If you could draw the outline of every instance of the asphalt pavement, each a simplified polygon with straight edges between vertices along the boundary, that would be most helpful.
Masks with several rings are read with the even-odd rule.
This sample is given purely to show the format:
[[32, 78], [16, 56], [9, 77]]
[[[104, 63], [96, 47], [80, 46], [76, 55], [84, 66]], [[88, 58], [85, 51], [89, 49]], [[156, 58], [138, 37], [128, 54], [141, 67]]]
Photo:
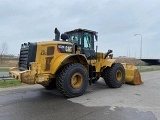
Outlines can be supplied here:
[[95, 85], [89, 86], [85, 94], [79, 97], [75, 98], [68, 99], [64, 97], [56, 90], [49, 91], [45, 90], [42, 86], [38, 85], [34, 85], [28, 86], [29, 85], [14, 88], [10, 88], [0, 89], [0, 120], [160, 120], [160, 86], [160, 70], [155, 72], [150, 72], [142, 73], [142, 79], [145, 84], [136, 86], [124, 84], [121, 88], [117, 89], [112, 89], [107, 87], [101, 78]]

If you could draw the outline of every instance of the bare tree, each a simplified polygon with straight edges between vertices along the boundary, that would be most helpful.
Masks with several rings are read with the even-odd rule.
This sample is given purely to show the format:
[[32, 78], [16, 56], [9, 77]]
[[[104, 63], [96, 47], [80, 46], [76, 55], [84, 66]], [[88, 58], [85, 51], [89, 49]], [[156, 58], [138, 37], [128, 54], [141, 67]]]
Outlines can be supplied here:
[[7, 54], [8, 46], [7, 42], [2, 42], [0, 45], [0, 61], [2, 64], [4, 60], [4, 56]]

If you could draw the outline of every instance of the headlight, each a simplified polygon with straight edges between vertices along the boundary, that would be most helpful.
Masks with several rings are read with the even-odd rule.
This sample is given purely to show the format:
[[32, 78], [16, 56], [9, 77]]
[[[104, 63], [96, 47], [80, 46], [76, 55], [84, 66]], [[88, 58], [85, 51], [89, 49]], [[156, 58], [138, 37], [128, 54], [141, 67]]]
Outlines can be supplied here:
[[62, 53], [71, 53], [72, 51], [72, 45], [66, 45], [60, 44], [62, 45], [58, 45], [58, 51]]

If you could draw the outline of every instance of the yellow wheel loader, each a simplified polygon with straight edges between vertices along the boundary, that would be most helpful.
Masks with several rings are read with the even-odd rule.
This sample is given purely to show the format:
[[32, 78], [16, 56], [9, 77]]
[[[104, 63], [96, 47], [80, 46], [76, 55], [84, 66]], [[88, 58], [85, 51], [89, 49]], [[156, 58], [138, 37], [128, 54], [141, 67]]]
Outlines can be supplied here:
[[60, 38], [60, 33], [56, 27], [55, 29], [55, 39], [52, 41], [48, 41], [32, 43], [28, 42], [21, 45], [19, 60], [17, 67], [11, 68], [9, 72], [11, 76], [19, 80], [24, 83], [29, 84], [40, 84], [46, 88], [46, 89], [50, 89], [57, 88], [64, 96], [69, 97], [76, 97], [82, 95], [86, 91], [88, 84], [92, 84], [96, 82], [101, 76], [107, 85], [112, 88], [119, 88], [125, 83], [137, 85], [142, 84], [141, 77], [139, 71], [136, 66], [125, 63], [117, 63], [115, 59], [111, 58], [113, 57], [112, 50], [108, 50], [108, 53], [97, 52], [97, 45], [94, 51], [94, 42], [98, 40], [97, 32], [85, 29], [77, 29], [70, 31], [64, 32], [66, 33], [61, 34], [61, 41]]

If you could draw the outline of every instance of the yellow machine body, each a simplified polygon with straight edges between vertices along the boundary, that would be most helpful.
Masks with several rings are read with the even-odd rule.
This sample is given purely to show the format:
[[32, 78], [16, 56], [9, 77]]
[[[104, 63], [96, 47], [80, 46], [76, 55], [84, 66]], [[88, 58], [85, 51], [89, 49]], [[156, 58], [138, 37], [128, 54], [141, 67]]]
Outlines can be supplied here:
[[[48, 84], [50, 78], [55, 78], [55, 75], [58, 70], [66, 64], [71, 63], [76, 63], [78, 62], [82, 64], [88, 69], [88, 64], [87, 60], [85, 56], [81, 54], [73, 54], [72, 51], [67, 53], [59, 53], [57, 49], [57, 44], [62, 44], [66, 45], [67, 44], [72, 45], [71, 43], [58, 41], [49, 41], [47, 42], [41, 42], [37, 43], [37, 49], [36, 58], [35, 62], [31, 62], [30, 65], [29, 70], [21, 71], [20, 72], [19, 67], [13, 67], [12, 69], [11, 67], [9, 72], [11, 76], [27, 84], [37, 84], [35, 83], [44, 84]], [[48, 50], [52, 48], [55, 50]]]
[[[36, 60], [35, 62], [32, 62], [31, 61], [29, 70], [21, 71], [20, 71], [18, 67], [14, 67], [10, 69], [10, 75], [15, 78], [27, 84], [37, 84], [35, 83], [44, 84], [48, 84], [50, 78], [54, 78], [56, 77], [56, 73], [60, 68], [66, 64], [71, 63], [76, 63], [78, 62], [84, 65], [88, 71], [88, 65], [90, 64], [93, 66], [95, 66], [97, 75], [99, 78], [104, 68], [113, 66], [111, 65], [116, 62], [116, 59], [114, 59], [108, 58], [104, 59], [104, 53], [97, 52], [97, 59], [95, 60], [87, 60], [84, 54], [79, 54], [67, 53], [69, 54], [63, 53], [58, 53], [57, 48], [57, 44], [61, 42], [60, 41], [56, 42], [51, 41], [49, 42], [43, 42], [37, 43], [37, 47]], [[125, 73], [125, 83], [137, 85], [142, 84], [141, 77], [139, 71], [137, 67], [133, 65], [125, 63], [122, 63], [123, 67], [124, 65]], [[54, 54], [47, 54], [47, 48], [51, 48], [49, 47], [54, 47], [55, 50]], [[65, 44], [64, 42], [60, 44]]]
[[[90, 39], [93, 38], [92, 34], [96, 34], [96, 32], [87, 30], [77, 29], [77, 30], [69, 32], [69, 35], [71, 35], [78, 31], [78, 34], [82, 34], [85, 38], [81, 38], [78, 44], [80, 44], [79, 46], [75, 43], [65, 41], [56, 40], [52, 41], [37, 42], [36, 44], [26, 43], [21, 46], [20, 58], [18, 66], [11, 68], [9, 72], [12, 77], [24, 83], [29, 84], [40, 84], [44, 86], [50, 85], [50, 83], [54, 81], [59, 80], [58, 87], [60, 86], [60, 91], [63, 91], [63, 94], [68, 97], [74, 97], [83, 94], [86, 88], [86, 84], [83, 79], [87, 79], [91, 81], [100, 77], [105, 78], [109, 77], [109, 81], [113, 81], [111, 80], [115, 78], [118, 85], [121, 78], [125, 78], [124, 83], [129, 84], [138, 85], [142, 84], [141, 77], [139, 71], [136, 66], [127, 63], [123, 63], [115, 64], [117, 63], [116, 59], [112, 59], [113, 55], [108, 53], [107, 55], [101, 52], [95, 51], [88, 46], [94, 47], [94, 40], [92, 40], [92, 44], [89, 44], [89, 41], [86, 43], [81, 40], [85, 40], [87, 35], [90, 36]], [[78, 72], [72, 73], [72, 77], [68, 72], [67, 69], [73, 72], [77, 70], [72, 71], [71, 69], [76, 69], [70, 67], [76, 67], [78, 64]], [[121, 86], [121, 85], [118, 86], [115, 84], [112, 85], [112, 82], [108, 82], [107, 79], [105, 82], [111, 86], [117, 88]], [[65, 83], [65, 80], [66, 79], [70, 80], [71, 86], [68, 88], [68, 86], [64, 86], [64, 84], [69, 85], [69, 83]], [[75, 89], [80, 89], [85, 88], [76, 93]], [[70, 77], [70, 78], [63, 78], [63, 74]], [[111, 69], [116, 65], [120, 70], [116, 70], [118, 68]], [[72, 88], [73, 93], [68, 93], [68, 91]], [[111, 74], [108, 76], [103, 74], [105, 73], [103, 72]], [[114, 69], [116, 73], [111, 73]], [[81, 45], [85, 46], [80, 48]], [[85, 48], [86, 44], [88, 47]], [[116, 77], [111, 77], [113, 75]], [[64, 82], [62, 85], [61, 82]], [[85, 84], [85, 87], [82, 85]], [[124, 73], [123, 70], [121, 70], [124, 69]], [[61, 75], [58, 74], [61, 73]]]

